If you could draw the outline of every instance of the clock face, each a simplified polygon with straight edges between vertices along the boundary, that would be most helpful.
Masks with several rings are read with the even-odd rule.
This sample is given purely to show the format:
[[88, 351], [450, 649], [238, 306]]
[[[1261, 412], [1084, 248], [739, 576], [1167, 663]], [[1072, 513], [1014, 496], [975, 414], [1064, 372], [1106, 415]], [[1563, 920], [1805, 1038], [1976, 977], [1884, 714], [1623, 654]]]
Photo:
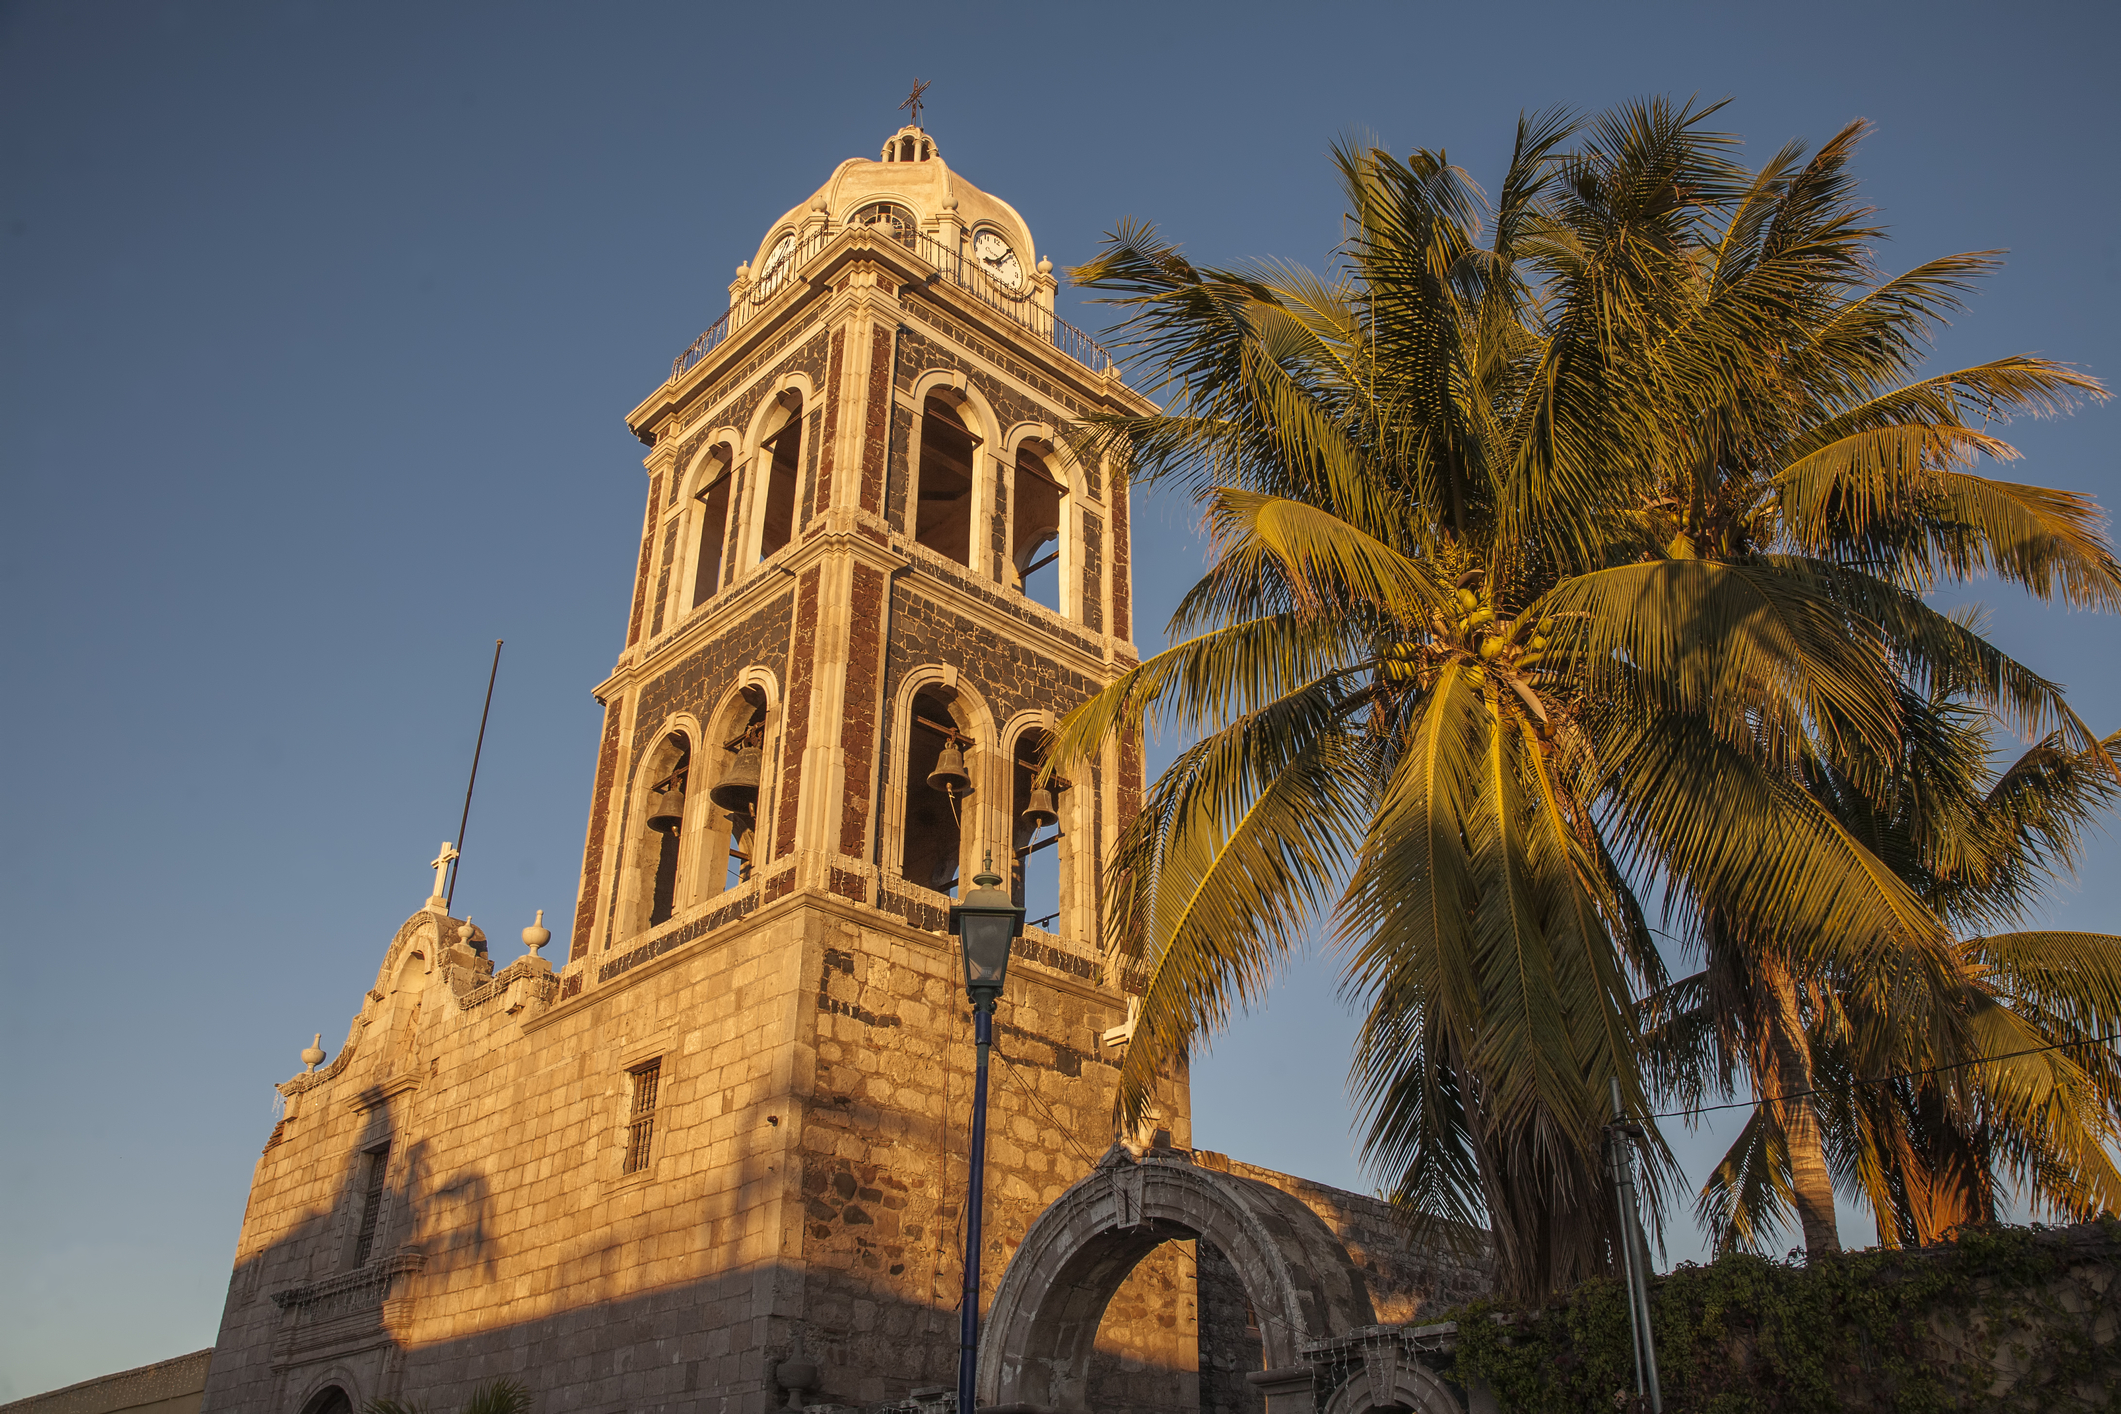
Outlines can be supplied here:
[[772, 290], [788, 273], [797, 244], [797, 237], [792, 233], [787, 233], [775, 244], [763, 263], [763, 273], [759, 282], [761, 293]]
[[1021, 287], [1023, 276], [1017, 255], [1002, 237], [992, 231], [981, 231], [974, 238], [973, 253], [981, 269], [1003, 287], [1013, 290]]

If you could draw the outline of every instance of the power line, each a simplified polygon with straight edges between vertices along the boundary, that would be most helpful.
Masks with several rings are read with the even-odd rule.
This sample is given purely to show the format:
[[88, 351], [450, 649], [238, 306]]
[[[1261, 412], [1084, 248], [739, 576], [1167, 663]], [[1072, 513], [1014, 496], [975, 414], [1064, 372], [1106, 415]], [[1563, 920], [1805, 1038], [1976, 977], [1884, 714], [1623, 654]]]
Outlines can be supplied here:
[[[2055, 1043], [1987, 1056], [1982, 1056], [1925, 1069], [1894, 1073], [1879, 1077], [1858, 1079], [1851, 1085], [1874, 1085], [1938, 1074], [1992, 1062], [2078, 1047], [2099, 1045], [2121, 1040], [2121, 1031], [2102, 1036]], [[1756, 1108], [1762, 1105], [1777, 1104], [1832, 1092], [1819, 1086], [1751, 1100], [1651, 1113], [1644, 1118], [1689, 1117], [1723, 1110]]]
[[1061, 1125], [1051, 1111], [1019, 1075], [1013, 1059], [995, 1045], [992, 1051], [1003, 1059], [1005, 1072], [1015, 1080], [1020, 1089], [1045, 1116], [1054, 1129], [1094, 1170], [1099, 1162], [1097, 1157], [1089, 1154], [1071, 1130]]

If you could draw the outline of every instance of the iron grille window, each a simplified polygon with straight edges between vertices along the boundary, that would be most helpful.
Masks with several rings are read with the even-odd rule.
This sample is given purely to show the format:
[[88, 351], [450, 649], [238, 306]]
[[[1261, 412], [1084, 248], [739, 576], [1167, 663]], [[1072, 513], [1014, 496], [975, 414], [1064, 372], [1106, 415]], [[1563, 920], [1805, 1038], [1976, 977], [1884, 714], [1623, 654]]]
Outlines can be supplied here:
[[367, 1263], [374, 1247], [383, 1198], [389, 1151], [387, 1146], [370, 1153], [361, 1220], [356, 1243], [354, 1261], [356, 1266]]
[[623, 1172], [631, 1174], [647, 1167], [652, 1144], [660, 1074], [660, 1058], [630, 1071], [633, 1081], [631, 1106], [628, 1121]]

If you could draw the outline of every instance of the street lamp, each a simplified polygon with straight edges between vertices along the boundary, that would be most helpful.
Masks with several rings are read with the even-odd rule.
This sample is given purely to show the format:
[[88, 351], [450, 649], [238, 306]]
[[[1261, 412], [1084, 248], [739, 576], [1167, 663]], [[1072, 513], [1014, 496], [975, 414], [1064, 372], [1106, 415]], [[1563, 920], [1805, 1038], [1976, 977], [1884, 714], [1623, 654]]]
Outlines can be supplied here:
[[974, 1414], [977, 1356], [988, 1069], [994, 1005], [1002, 992], [1012, 943], [1021, 932], [1025, 910], [1000, 888], [1001, 878], [992, 872], [992, 850], [985, 855], [982, 872], [973, 877], [974, 889], [948, 911], [948, 928], [961, 942], [967, 990], [974, 1012], [976, 1066], [971, 1129], [957, 1408], [960, 1414]]

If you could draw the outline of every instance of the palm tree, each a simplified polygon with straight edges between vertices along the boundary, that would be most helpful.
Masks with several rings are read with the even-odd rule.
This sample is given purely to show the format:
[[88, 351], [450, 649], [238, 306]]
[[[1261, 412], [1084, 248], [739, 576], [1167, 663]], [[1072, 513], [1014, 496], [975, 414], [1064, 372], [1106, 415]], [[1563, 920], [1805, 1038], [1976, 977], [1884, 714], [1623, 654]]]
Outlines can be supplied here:
[[[2108, 1043], [2121, 1026], [2121, 936], [2040, 931], [1985, 933], [1956, 943], [1954, 988], [1944, 1003], [1956, 1022], [1950, 1047], [1907, 1027], [1871, 991], [1816, 977], [1805, 990], [1798, 1033], [1815, 1062], [1819, 1093], [1808, 1100], [1823, 1163], [1872, 1206], [1885, 1245], [1934, 1242], [1959, 1225], [1995, 1219], [2000, 1179], [2017, 1181], [2038, 1208], [2077, 1220], [2121, 1208], [2121, 1180], [2108, 1147], [2121, 1137], [2121, 1060]], [[2121, 733], [2090, 750], [2071, 752], [2050, 736], [1997, 775], [1990, 773], [1993, 715], [1941, 699], [1910, 715], [1906, 752], [1886, 809], [1838, 773], [1821, 771], [1814, 790], [1957, 931], [2017, 923], [2050, 878], [2077, 858], [2082, 828], [2117, 794], [2105, 756], [2121, 746]], [[1771, 1224], [1795, 1201], [1793, 1145], [1777, 1123], [1780, 1107], [1760, 1109], [1704, 1187], [1698, 1208], [1720, 1245], [1759, 1248]], [[1675, 986], [1672, 995], [1689, 997], [1659, 1038], [1745, 1024], [1750, 998], [1723, 976], [1706, 973]]]
[[[533, 1396], [526, 1385], [514, 1379], [503, 1377], [478, 1386], [458, 1410], [456, 1414], [529, 1414], [533, 1404]], [[394, 1399], [371, 1399], [364, 1406], [364, 1414], [424, 1414], [423, 1406]]]
[[[2087, 497], [1977, 475], [1974, 460], [2016, 455], [1990, 428], [2013, 412], [2049, 413], [2105, 392], [2095, 380], [2054, 362], [2018, 355], [1940, 374], [1913, 377], [1935, 329], [1975, 278], [1995, 266], [1994, 252], [1941, 257], [1893, 279], [1879, 276], [1869, 252], [1884, 234], [1856, 202], [1850, 164], [1865, 125], [1855, 123], [1808, 158], [1794, 143], [1775, 156], [1719, 213], [1716, 238], [1694, 254], [1694, 271], [1675, 282], [1690, 306], [1651, 342], [1656, 358], [1683, 372], [1656, 387], [1659, 471], [1635, 509], [1646, 558], [1755, 566], [1789, 581], [1804, 580], [1878, 632], [1900, 680], [1903, 723], [1929, 709], [1926, 697], [1957, 694], [2033, 736], [2057, 727], [2068, 746], [2091, 752], [2090, 769], [2115, 769], [2053, 686], [2009, 659], [1972, 626], [1931, 610], [1920, 597], [1932, 585], [1990, 570], [2039, 596], [2095, 608], [2121, 608], [2121, 574]], [[1727, 898], [1666, 851], [1667, 872], [1694, 907], [1715, 1028], [1689, 1037], [1660, 1075], [1690, 1083], [1708, 1070], [1749, 1072], [1758, 1094], [1809, 1092], [1816, 1081], [1805, 1037], [1807, 974], [1832, 975], [1834, 997], [1877, 1013], [1891, 1001], [1902, 1036], [1924, 1038], [1934, 1057], [1964, 1051], [1970, 1036], [1954, 982], [1917, 992], [1913, 1012], [1893, 958], [1855, 954], [1796, 918]], [[1767, 1105], [1738, 1147], [1772, 1165], [1720, 1172], [1704, 1201], [1725, 1202], [1733, 1172], [1782, 1174], [1810, 1251], [1835, 1248], [1833, 1187], [1815, 1103]], [[1827, 805], [1846, 825], [1849, 798], [1882, 810], [1914, 766], [1827, 710], [1788, 740], [1807, 743], [1784, 766], [1807, 783], [1824, 771], [1841, 782]], [[1577, 197], [1556, 226], [1597, 228], [1596, 203]], [[1650, 745], [1652, 761], [1688, 745], [1679, 738]], [[1565, 261], [1577, 257], [1569, 237], [1556, 236]]]
[[1657, 496], [1671, 387], [1694, 371], [1657, 342], [1692, 313], [1706, 219], [1749, 188], [1698, 111], [1652, 102], [1609, 115], [1567, 161], [1554, 156], [1575, 126], [1555, 113], [1525, 118], [1493, 208], [1442, 153], [1337, 152], [1354, 219], [1344, 273], [1330, 281], [1297, 269], [1197, 270], [1146, 226], [1125, 225], [1076, 279], [1132, 311], [1123, 335], [1171, 401], [1160, 415], [1102, 420], [1083, 436], [1083, 451], [1127, 456], [1136, 478], [1177, 480], [1206, 504], [1216, 559], [1172, 622], [1195, 636], [1143, 664], [1069, 717], [1057, 759], [1161, 721], [1202, 735], [1149, 790], [1114, 859], [1113, 941], [1141, 956], [1147, 991], [1121, 1080], [1121, 1107], [1137, 1115], [1163, 1066], [1255, 993], [1311, 924], [1328, 917], [1347, 955], [1348, 988], [1368, 1005], [1353, 1075], [1373, 1114], [1365, 1145], [1417, 1219], [1490, 1225], [1505, 1288], [1535, 1298], [1602, 1268], [1612, 1225], [1597, 1153], [1609, 1077], [1637, 1113], [1646, 1109], [1633, 998], [1663, 980], [1625, 865], [1649, 865], [1749, 915], [1788, 914], [1851, 960], [1942, 973], [1949, 941], [1922, 901], [1865, 852], [1788, 770], [1828, 719], [1875, 754], [1894, 749], [1898, 703], [1886, 636], [1820, 577], [1765, 563], [1645, 556], [1640, 507]]

